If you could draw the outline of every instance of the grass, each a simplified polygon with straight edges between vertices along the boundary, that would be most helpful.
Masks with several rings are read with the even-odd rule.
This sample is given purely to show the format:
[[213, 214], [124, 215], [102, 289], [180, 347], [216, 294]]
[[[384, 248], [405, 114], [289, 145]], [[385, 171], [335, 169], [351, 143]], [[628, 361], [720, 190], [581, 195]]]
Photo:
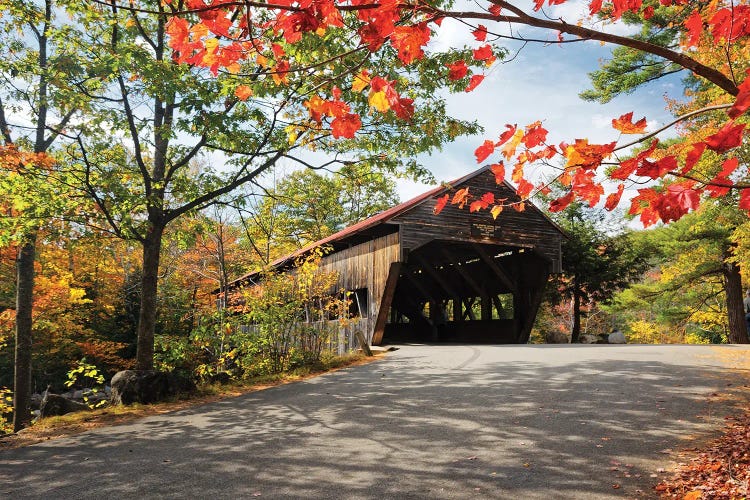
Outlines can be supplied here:
[[86, 412], [80, 412], [37, 420], [34, 424], [18, 433], [0, 437], [0, 450], [22, 447], [49, 440], [76, 434], [99, 427], [122, 424], [151, 415], [163, 414], [244, 394], [257, 391], [284, 384], [303, 380], [347, 367], [369, 363], [381, 356], [366, 357], [360, 353], [350, 353], [329, 358], [315, 366], [305, 366], [296, 368], [285, 373], [264, 375], [240, 380], [233, 380], [227, 384], [218, 383], [199, 385], [198, 390], [189, 396], [149, 405], [135, 404], [128, 406], [110, 406]]

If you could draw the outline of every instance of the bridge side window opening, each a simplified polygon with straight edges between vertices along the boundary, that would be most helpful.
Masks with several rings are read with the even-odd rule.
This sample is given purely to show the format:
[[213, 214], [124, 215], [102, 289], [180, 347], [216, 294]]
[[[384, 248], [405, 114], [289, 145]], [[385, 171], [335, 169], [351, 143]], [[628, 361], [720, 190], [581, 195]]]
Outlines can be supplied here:
[[368, 316], [369, 304], [368, 295], [368, 288], [360, 288], [347, 292], [349, 303], [349, 318], [367, 318]]

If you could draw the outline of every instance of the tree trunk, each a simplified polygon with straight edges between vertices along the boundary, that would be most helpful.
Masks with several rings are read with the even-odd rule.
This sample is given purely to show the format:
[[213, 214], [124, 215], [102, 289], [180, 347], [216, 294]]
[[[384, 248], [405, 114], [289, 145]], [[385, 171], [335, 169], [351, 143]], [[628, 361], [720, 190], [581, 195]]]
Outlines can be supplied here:
[[740, 268], [737, 264], [725, 261], [723, 265], [724, 288], [726, 297], [726, 302], [728, 317], [729, 334], [728, 337], [729, 342], [733, 344], [745, 344], [750, 343], [745, 317], [743, 302], [743, 298]]
[[142, 243], [143, 249], [143, 269], [141, 283], [141, 298], [137, 334], [137, 343], [136, 370], [153, 370], [154, 337], [157, 313], [157, 304], [158, 276], [160, 261], [160, 252], [164, 227], [160, 225], [152, 225], [151, 231]]
[[30, 403], [32, 372], [32, 318], [34, 277], [35, 247], [37, 235], [35, 230], [27, 234], [18, 252], [16, 264], [16, 315], [15, 356], [13, 422], [14, 432], [19, 431], [31, 421]]
[[581, 310], [581, 295], [576, 285], [574, 285], [573, 294], [573, 324], [571, 334], [571, 343], [576, 343], [579, 341], [581, 326], [580, 320]]

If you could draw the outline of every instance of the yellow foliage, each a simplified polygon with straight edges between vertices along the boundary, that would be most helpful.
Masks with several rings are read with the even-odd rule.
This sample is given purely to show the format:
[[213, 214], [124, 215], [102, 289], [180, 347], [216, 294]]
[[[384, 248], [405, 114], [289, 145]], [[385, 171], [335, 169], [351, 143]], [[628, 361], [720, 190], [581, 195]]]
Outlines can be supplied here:
[[682, 332], [674, 330], [652, 322], [644, 320], [636, 320], [628, 325], [626, 334], [628, 343], [643, 344], [676, 343], [681, 343], [683, 340]]

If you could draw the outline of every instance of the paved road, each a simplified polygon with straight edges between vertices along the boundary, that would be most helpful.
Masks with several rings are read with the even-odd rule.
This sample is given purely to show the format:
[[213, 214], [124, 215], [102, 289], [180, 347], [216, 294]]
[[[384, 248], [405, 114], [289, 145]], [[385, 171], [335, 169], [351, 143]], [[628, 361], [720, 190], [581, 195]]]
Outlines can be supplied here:
[[750, 349], [741, 347], [649, 346], [440, 346], [405, 346], [382, 361], [231, 399], [20, 449], [0, 452], [0, 498], [281, 498], [436, 498], [597, 499], [650, 496], [657, 479], [650, 476], [673, 458], [663, 451], [691, 445], [685, 436], [700, 437], [721, 424], [732, 403], [750, 404], [746, 393], [730, 393], [742, 383], [735, 377], [727, 387], [727, 366], [744, 360], [746, 376]]

